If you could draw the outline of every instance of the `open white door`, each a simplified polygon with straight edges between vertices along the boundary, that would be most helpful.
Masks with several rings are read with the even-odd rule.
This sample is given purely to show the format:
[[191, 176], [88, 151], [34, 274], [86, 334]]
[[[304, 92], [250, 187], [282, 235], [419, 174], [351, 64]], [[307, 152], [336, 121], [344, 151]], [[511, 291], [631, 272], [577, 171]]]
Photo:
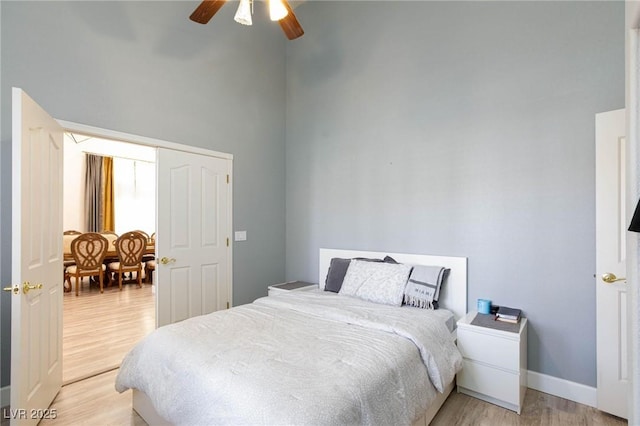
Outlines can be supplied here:
[[62, 296], [63, 292], [62, 219], [63, 147], [63, 130], [58, 123], [21, 90], [14, 87], [12, 95], [12, 285], [11, 385], [10, 404], [11, 425], [35, 424], [47, 414], [46, 410], [62, 386]]
[[157, 224], [156, 255], [158, 259], [156, 270], [157, 327], [229, 307], [231, 303], [231, 250], [230, 241], [231, 227], [230, 206], [231, 193], [230, 186], [231, 160], [180, 151], [159, 148], [157, 159]]
[[597, 315], [597, 408], [623, 418], [627, 418], [628, 367], [627, 336], [627, 298], [626, 263], [626, 188], [626, 141], [625, 110], [617, 110], [596, 115], [596, 293]]

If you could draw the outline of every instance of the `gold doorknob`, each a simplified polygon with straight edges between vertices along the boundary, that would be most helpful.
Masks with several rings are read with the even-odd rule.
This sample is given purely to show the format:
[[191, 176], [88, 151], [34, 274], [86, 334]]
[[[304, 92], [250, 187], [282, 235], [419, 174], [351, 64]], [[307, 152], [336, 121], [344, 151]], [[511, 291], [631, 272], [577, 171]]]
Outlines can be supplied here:
[[162, 257], [159, 261], [160, 263], [164, 265], [175, 262], [177, 260], [174, 258]]
[[20, 286], [16, 285], [12, 287], [11, 286], [3, 288], [3, 291], [14, 291], [12, 292], [16, 295], [19, 294], [19, 287]]
[[23, 293], [26, 294], [31, 290], [38, 289], [42, 289], [43, 285], [41, 284], [32, 285], [28, 282], [25, 282], [23, 285]]
[[612, 283], [619, 281], [626, 281], [626, 278], [617, 278], [617, 276], [615, 274], [611, 273], [604, 273], [601, 278], [604, 282], [609, 284]]

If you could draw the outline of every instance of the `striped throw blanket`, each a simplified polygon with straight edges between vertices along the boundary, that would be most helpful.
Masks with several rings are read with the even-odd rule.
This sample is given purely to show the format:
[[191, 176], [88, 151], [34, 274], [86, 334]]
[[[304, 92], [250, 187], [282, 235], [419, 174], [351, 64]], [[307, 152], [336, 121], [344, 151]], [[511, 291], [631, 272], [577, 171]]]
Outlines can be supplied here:
[[438, 309], [437, 303], [441, 286], [449, 270], [443, 267], [437, 266], [415, 265], [411, 272], [404, 293], [404, 303], [411, 306], [429, 309]]

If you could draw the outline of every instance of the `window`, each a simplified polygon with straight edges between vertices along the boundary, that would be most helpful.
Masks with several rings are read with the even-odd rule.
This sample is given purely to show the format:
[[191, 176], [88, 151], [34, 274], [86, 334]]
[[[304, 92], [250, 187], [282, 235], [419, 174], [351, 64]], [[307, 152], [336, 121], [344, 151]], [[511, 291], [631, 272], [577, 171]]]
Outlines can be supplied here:
[[150, 162], [120, 158], [115, 157], [113, 164], [114, 191], [115, 201], [115, 232], [119, 235], [130, 230], [141, 230], [150, 235], [155, 231], [155, 164]]

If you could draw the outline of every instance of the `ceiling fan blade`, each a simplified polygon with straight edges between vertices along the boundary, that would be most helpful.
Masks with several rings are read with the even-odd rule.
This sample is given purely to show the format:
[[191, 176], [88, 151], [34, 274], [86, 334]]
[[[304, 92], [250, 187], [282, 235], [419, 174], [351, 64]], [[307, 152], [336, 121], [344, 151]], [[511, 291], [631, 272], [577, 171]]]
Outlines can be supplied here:
[[287, 9], [288, 13], [284, 18], [278, 21], [282, 29], [286, 36], [289, 40], [293, 40], [302, 36], [304, 32], [291, 7], [287, 1], [283, 0], [283, 3]]
[[190, 16], [190, 19], [195, 22], [202, 24], [208, 23], [211, 18], [215, 15], [221, 7], [225, 4], [226, 0], [204, 0], [194, 11]]

